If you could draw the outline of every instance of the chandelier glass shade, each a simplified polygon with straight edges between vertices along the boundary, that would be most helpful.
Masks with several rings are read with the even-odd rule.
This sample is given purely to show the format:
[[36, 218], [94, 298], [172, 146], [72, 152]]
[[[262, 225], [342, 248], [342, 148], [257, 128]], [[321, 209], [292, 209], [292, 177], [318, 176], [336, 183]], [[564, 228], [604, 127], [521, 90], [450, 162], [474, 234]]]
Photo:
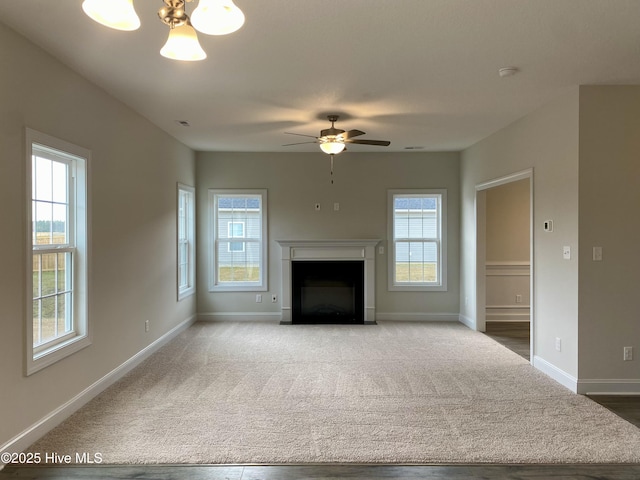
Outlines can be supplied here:
[[130, 31], [138, 29], [141, 25], [140, 20], [133, 6], [133, 0], [85, 0], [82, 5], [84, 12], [95, 21], [110, 28], [126, 31]]
[[325, 153], [332, 155], [338, 154], [342, 152], [345, 148], [345, 143], [333, 135], [324, 137], [320, 137], [320, 141], [319, 145], [321, 150]]
[[[186, 14], [185, 3], [196, 0], [163, 0], [165, 5], [158, 12], [161, 21], [167, 25], [170, 29], [168, 40], [160, 52], [162, 56], [176, 60], [193, 61], [205, 59], [207, 55], [199, 44], [196, 30], [209, 35], [224, 35], [235, 31], [243, 26], [245, 19], [243, 12], [230, 0], [200, 0], [191, 18]], [[134, 8], [133, 0], [84, 0], [82, 7], [85, 13], [91, 18], [102, 25], [119, 30], [135, 30], [140, 27], [140, 20]]]
[[232, 0], [199, 0], [198, 6], [194, 11], [191, 17], [192, 24], [200, 32], [211, 35], [224, 35], [235, 32], [244, 24], [245, 18], [243, 12], [234, 4]]
[[160, 51], [161, 55], [169, 59], [188, 61], [196, 61], [205, 59], [207, 57], [206, 53], [201, 47], [198, 41], [196, 30], [188, 23], [170, 29], [168, 40]]

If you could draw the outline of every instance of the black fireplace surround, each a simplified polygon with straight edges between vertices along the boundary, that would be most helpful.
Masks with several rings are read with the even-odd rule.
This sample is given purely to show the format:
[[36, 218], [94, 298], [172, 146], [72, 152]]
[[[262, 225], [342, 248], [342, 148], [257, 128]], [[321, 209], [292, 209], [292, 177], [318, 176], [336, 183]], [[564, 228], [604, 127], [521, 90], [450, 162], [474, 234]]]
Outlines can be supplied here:
[[364, 261], [295, 261], [291, 263], [292, 283], [292, 324], [364, 324]]

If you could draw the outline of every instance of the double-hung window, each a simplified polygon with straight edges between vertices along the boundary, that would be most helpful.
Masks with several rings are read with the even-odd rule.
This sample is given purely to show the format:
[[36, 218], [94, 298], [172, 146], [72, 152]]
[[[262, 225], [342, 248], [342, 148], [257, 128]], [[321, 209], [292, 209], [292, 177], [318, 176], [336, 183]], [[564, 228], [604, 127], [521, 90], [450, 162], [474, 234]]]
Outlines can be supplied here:
[[267, 291], [266, 268], [267, 262], [267, 190], [211, 190], [209, 192], [209, 198], [212, 245], [210, 271], [210, 290], [245, 291]]
[[389, 290], [410, 291], [446, 290], [446, 190], [392, 190], [388, 192], [389, 232], [389, 242], [391, 250], [389, 257]]
[[29, 200], [28, 217], [30, 253], [27, 264], [28, 277], [27, 332], [27, 375], [32, 373], [90, 344], [87, 311], [88, 270], [88, 223], [87, 172], [90, 153], [84, 149], [27, 128], [28, 176], [27, 190]]
[[183, 184], [178, 184], [177, 199], [177, 271], [178, 301], [195, 293], [195, 192], [194, 188]]

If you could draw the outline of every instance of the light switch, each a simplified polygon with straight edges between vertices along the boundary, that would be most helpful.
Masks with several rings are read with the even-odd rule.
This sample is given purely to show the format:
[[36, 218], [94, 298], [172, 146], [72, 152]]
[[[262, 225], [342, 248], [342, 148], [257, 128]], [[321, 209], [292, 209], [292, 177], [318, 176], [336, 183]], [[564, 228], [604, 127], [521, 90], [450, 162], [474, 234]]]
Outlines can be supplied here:
[[571, 258], [571, 250], [570, 246], [563, 246], [563, 258], [566, 260], [570, 260]]
[[596, 246], [598, 247], [593, 247], [593, 261], [602, 261], [602, 247]]

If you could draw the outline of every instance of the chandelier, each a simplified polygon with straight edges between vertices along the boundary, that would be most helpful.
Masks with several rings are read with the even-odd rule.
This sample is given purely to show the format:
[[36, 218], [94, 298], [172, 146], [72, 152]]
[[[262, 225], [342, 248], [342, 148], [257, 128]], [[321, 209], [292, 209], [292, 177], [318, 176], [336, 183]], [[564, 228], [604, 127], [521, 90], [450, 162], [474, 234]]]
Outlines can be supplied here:
[[[210, 35], [223, 35], [231, 33], [239, 29], [244, 23], [245, 18], [243, 12], [230, 0], [199, 0], [197, 5], [190, 18], [185, 11], [185, 3], [195, 0], [163, 0], [165, 5], [158, 12], [159, 19], [170, 28], [169, 35], [167, 41], [160, 51], [161, 55], [174, 60], [194, 61], [206, 59], [206, 53], [199, 44], [196, 31]], [[133, 6], [133, 0], [84, 0], [82, 7], [84, 11], [90, 18], [103, 25], [114, 29], [128, 31], [135, 30], [140, 27], [140, 20]]]

